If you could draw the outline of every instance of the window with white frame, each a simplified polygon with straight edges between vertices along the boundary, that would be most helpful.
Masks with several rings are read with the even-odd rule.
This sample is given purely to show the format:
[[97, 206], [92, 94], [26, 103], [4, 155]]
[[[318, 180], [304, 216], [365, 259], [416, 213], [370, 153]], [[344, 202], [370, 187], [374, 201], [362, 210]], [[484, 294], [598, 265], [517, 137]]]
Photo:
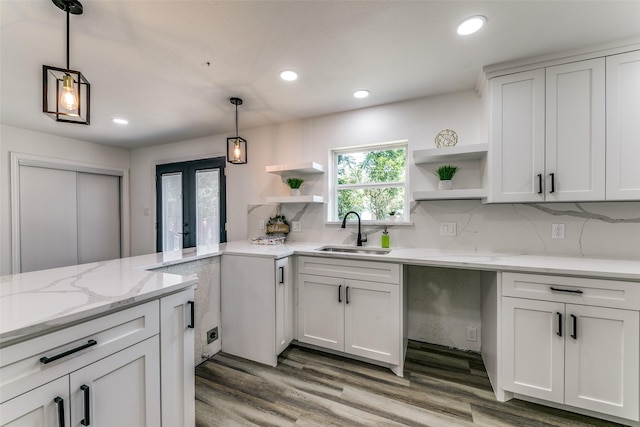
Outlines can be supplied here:
[[330, 221], [340, 221], [347, 212], [352, 210], [359, 213], [363, 221], [386, 221], [399, 218], [403, 221], [408, 221], [407, 151], [407, 141], [379, 145], [363, 146], [355, 148], [332, 150], [332, 181], [330, 211], [328, 216]]

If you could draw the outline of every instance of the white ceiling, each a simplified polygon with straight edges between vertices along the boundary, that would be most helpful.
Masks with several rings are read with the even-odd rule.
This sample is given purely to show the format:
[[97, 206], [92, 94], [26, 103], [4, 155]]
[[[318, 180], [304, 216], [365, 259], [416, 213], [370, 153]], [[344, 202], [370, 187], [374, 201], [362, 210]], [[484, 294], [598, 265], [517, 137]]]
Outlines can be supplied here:
[[[233, 95], [243, 98], [245, 104], [239, 107], [240, 134], [247, 128], [454, 91], [472, 89], [485, 65], [640, 36], [640, 1], [541, 1], [376, 1], [217, 1], [83, 0], [84, 14], [71, 17], [71, 68], [82, 71], [91, 83], [91, 126], [57, 123], [42, 113], [42, 64], [65, 67], [66, 15], [49, 0], [0, 0], [1, 31], [0, 36], [0, 120], [4, 124], [97, 143], [132, 148], [225, 133], [234, 134], [234, 106], [228, 102]], [[475, 36], [457, 36], [454, 28], [463, 18], [478, 14], [488, 17], [487, 25]], [[277, 77], [280, 70], [291, 68], [301, 75], [297, 82], [283, 82]], [[353, 90], [367, 88], [372, 94], [366, 99], [353, 99]], [[125, 117], [131, 121], [127, 127], [112, 124], [112, 117]]]

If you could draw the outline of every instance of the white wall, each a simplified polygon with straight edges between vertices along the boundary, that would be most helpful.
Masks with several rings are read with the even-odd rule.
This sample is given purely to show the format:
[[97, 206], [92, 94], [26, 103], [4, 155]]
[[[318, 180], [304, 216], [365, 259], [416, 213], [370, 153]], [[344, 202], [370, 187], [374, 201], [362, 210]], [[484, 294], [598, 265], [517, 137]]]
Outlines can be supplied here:
[[[107, 166], [122, 169], [129, 169], [129, 150], [95, 144], [83, 141], [60, 137], [4, 125], [0, 125], [0, 275], [11, 274], [11, 236], [10, 153], [14, 152], [39, 155], [53, 158], [76, 161], [98, 166]], [[61, 126], [73, 126], [75, 125], [62, 123]]]

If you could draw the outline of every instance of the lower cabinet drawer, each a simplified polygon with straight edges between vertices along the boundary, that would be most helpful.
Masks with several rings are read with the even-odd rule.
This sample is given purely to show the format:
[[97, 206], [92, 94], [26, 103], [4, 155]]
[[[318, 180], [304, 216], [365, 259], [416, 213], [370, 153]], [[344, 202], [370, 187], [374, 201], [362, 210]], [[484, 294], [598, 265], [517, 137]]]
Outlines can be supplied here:
[[388, 262], [366, 261], [331, 258], [315, 257], [299, 257], [298, 262], [298, 273], [324, 276], [384, 283], [389, 284], [400, 284], [400, 266], [398, 263]]
[[159, 333], [159, 301], [155, 300], [32, 339], [0, 349], [0, 402], [3, 402], [105, 357]]
[[502, 295], [505, 296], [559, 302], [636, 310], [640, 310], [640, 283], [634, 282], [600, 279], [517, 273], [510, 273], [504, 272], [502, 276]]

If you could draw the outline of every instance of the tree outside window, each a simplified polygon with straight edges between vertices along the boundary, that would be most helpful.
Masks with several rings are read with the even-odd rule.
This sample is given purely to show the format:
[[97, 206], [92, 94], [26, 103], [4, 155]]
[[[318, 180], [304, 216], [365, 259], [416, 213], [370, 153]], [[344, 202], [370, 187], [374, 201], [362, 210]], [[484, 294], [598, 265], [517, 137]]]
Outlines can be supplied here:
[[363, 220], [380, 221], [387, 220], [391, 212], [395, 213], [406, 219], [407, 206], [406, 185], [406, 167], [407, 147], [405, 143], [381, 146], [360, 148], [356, 150], [337, 150], [333, 153], [336, 188], [334, 193], [335, 201], [334, 220], [340, 220], [350, 209], [359, 212]]

